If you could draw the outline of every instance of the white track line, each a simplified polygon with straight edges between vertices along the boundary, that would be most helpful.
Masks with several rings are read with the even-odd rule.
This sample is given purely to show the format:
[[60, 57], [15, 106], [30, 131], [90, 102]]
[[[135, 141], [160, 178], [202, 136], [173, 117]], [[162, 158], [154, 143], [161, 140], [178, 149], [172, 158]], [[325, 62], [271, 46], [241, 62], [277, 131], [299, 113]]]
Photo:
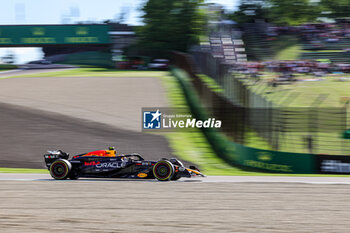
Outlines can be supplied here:
[[[200, 178], [180, 179], [179, 182], [214, 183], [294, 183], [317, 184], [345, 184], [350, 185], [350, 177], [300, 177], [278, 176], [208, 176], [210, 177]], [[6, 173], [0, 173], [0, 181], [54, 181], [49, 174], [28, 174]], [[96, 181], [94, 182], [103, 181], [129, 181], [131, 180], [119, 179], [89, 179], [83, 178], [79, 181], [89, 182]], [[142, 181], [141, 179], [137, 181]]]
[[313, 177], [305, 177], [297, 176], [299, 177], [287, 176], [211, 176], [204, 179], [203, 178], [203, 182], [212, 182], [219, 183], [217, 182], [242, 183], [252, 182], [255, 183], [296, 183], [317, 184], [350, 184], [350, 177]]
[[21, 69], [16, 69], [4, 71], [0, 72], [0, 74], [3, 74], [16, 72], [26, 70], [24, 69], [23, 69], [19, 68]]

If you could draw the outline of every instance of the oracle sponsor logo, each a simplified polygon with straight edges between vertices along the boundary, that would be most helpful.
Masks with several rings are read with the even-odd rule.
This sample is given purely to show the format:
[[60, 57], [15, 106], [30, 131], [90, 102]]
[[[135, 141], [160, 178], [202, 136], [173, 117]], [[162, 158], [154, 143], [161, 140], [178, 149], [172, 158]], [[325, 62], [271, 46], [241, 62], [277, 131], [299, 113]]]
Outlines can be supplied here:
[[122, 168], [123, 166], [123, 164], [118, 162], [104, 162], [106, 163], [102, 163], [96, 164], [96, 168]]

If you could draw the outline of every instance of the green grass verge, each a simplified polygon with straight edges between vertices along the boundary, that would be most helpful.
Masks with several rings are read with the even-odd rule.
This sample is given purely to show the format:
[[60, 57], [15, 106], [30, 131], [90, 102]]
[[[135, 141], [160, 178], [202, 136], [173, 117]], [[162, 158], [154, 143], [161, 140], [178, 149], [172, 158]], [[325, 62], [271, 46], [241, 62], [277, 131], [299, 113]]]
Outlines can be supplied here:
[[335, 53], [344, 52], [344, 50], [302, 50], [303, 53], [321, 53], [325, 52], [330, 53]]
[[160, 77], [166, 74], [166, 72], [158, 71], [129, 71], [119, 70], [104, 68], [76, 68], [78, 69], [73, 69], [51, 72], [40, 73], [34, 74], [24, 75], [20, 75], [4, 77], [5, 78], [14, 78], [37, 77]]
[[[350, 78], [350, 74], [336, 75], [331, 75], [320, 78], [324, 79], [320, 81], [305, 81], [295, 82], [288, 85], [282, 85], [275, 88], [269, 86], [267, 80], [278, 76], [274, 73], [265, 72], [262, 81], [250, 86], [253, 91], [265, 97], [275, 103], [279, 105], [283, 104], [288, 96], [297, 95], [288, 102], [288, 107], [309, 107], [317, 98], [321, 94], [326, 94], [327, 98], [317, 106], [322, 107], [340, 107], [344, 104], [340, 101], [343, 96], [350, 96], [350, 81], [339, 81], [342, 77]], [[310, 75], [295, 75], [296, 78], [309, 79], [315, 79], [315, 77]], [[249, 84], [253, 84], [253, 82], [246, 81]]]
[[35, 169], [19, 168], [0, 168], [0, 173], [30, 173], [43, 174], [47, 174], [48, 172], [48, 170], [46, 169]]
[[203, 74], [198, 74], [197, 76], [213, 91], [217, 93], [222, 93], [225, 91], [222, 88], [215, 80], [208, 76]]
[[11, 70], [19, 68], [15, 65], [9, 64], [0, 64], [0, 72]]
[[[341, 99], [350, 95], [350, 81], [338, 81], [342, 77], [350, 77], [348, 74], [336, 75], [330, 75], [323, 77], [321, 81], [302, 81], [296, 82], [286, 85], [282, 85], [274, 88], [268, 85], [268, 81], [272, 78], [277, 77], [277, 73], [265, 72], [260, 82], [256, 82], [242, 76], [242, 80], [248, 84], [252, 91], [264, 97], [279, 107], [295, 107], [297, 108], [314, 106], [325, 109], [336, 107], [345, 107]], [[342, 132], [320, 132], [316, 133], [312, 133], [316, 147], [319, 148], [313, 153], [322, 154], [328, 154], [349, 155], [350, 148], [348, 140], [342, 138]], [[308, 153], [308, 150], [305, 144], [305, 137], [310, 134], [306, 128], [305, 132], [292, 132], [284, 133], [279, 135], [280, 150], [290, 152]], [[300, 119], [288, 119], [290, 125], [294, 124], [298, 121], [299, 126], [304, 123], [310, 119], [304, 117]], [[316, 77], [309, 75], [301, 75], [296, 75], [297, 78], [306, 79], [313, 79]], [[321, 94], [327, 96], [322, 102], [317, 102], [317, 99]], [[333, 119], [330, 114], [326, 115], [323, 114], [323, 121], [324, 123], [327, 115], [330, 122]], [[332, 124], [337, 123], [336, 117], [332, 122]], [[241, 74], [235, 74], [238, 76]], [[348, 118], [348, 123], [350, 118]]]
[[290, 46], [282, 50], [278, 51], [274, 59], [277, 60], [295, 60], [299, 59], [302, 49], [301, 51], [301, 46], [300, 44], [296, 44], [291, 46]]
[[302, 47], [297, 37], [295, 36], [288, 35], [284, 35], [277, 38], [277, 40], [271, 42], [272, 50], [273, 50], [275, 54], [273, 59], [276, 60], [295, 60], [299, 58], [302, 51]]
[[301, 44], [296, 36], [289, 35], [285, 35], [277, 38], [277, 40], [271, 42], [272, 49], [275, 53], [274, 60], [295, 60], [300, 59], [302, 53], [341, 53], [345, 51], [341, 50], [304, 50], [302, 44]]

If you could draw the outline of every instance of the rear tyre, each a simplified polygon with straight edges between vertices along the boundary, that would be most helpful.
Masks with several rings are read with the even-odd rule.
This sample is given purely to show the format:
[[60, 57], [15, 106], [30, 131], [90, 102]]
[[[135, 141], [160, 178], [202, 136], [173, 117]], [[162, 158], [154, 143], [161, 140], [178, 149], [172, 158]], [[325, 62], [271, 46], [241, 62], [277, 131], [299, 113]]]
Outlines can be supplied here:
[[79, 177], [77, 172], [73, 169], [72, 169], [69, 174], [69, 179], [73, 180], [77, 180]]
[[58, 180], [62, 180], [67, 179], [69, 175], [72, 168], [72, 167], [71, 163], [67, 160], [63, 159], [58, 159], [51, 164], [50, 169], [50, 174], [54, 179]]
[[170, 181], [174, 174], [174, 167], [172, 163], [166, 160], [160, 160], [162, 161], [158, 161], [153, 167], [153, 173], [155, 178], [160, 181]]

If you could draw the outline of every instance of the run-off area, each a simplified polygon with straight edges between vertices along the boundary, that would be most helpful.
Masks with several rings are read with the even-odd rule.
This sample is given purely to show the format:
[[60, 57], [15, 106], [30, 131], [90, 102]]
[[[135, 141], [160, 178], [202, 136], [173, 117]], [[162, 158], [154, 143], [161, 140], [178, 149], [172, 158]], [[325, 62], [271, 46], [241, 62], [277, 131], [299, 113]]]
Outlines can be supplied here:
[[183, 231], [204, 232], [344, 232], [349, 228], [348, 215], [350, 199], [347, 185], [327, 185], [267, 183], [215, 183], [193, 182], [143, 182], [118, 180], [114, 181], [55, 181], [0, 181], [0, 226], [3, 232], [50, 232], [63, 230], [67, 232], [176, 232]]

